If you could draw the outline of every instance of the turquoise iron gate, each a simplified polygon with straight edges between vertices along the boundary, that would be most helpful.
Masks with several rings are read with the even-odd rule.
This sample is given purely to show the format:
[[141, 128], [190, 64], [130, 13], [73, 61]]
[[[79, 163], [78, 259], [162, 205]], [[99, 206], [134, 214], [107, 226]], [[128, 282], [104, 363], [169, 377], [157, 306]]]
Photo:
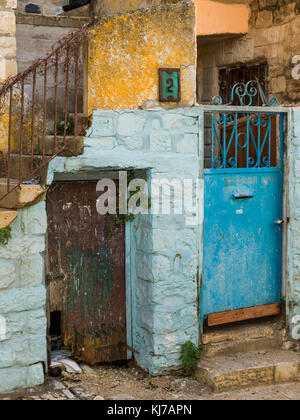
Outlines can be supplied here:
[[[217, 107], [205, 115], [205, 144], [204, 197], [205, 203], [204, 228], [203, 315], [207, 317], [209, 326], [278, 313], [281, 296], [282, 225], [283, 221], [282, 196], [283, 184], [283, 149], [284, 115], [270, 107], [277, 104], [275, 97], [267, 100], [258, 83], [253, 81], [246, 85], [240, 84], [234, 87], [233, 94], [238, 96], [241, 107], [222, 107], [221, 112]], [[266, 106], [257, 108], [251, 107], [253, 98], [259, 94]], [[217, 98], [217, 104], [221, 105], [221, 99]]]

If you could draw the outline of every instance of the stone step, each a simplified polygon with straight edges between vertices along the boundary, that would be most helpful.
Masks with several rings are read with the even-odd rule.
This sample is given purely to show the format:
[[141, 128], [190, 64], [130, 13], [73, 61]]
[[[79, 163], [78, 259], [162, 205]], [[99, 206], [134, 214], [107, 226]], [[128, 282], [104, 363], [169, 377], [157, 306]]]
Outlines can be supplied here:
[[224, 355], [229, 355], [240, 353], [245, 353], [253, 351], [276, 349], [281, 348], [285, 337], [286, 332], [282, 324], [280, 319], [276, 318], [268, 321], [262, 320], [258, 320], [243, 324], [237, 324], [233, 326], [223, 326], [219, 328], [215, 328], [202, 335], [202, 340], [204, 347], [204, 354], [206, 358]]
[[[66, 145], [62, 152], [58, 153], [58, 156], [68, 157], [77, 156], [83, 153], [84, 145], [84, 137], [67, 137], [66, 141]], [[48, 164], [43, 165], [43, 158], [42, 156], [43, 148], [41, 140], [39, 144], [35, 144], [34, 150], [33, 169], [37, 175], [39, 175], [41, 179], [41, 184], [45, 184]], [[24, 145], [22, 161], [22, 167], [23, 180], [27, 181], [31, 179], [32, 169], [31, 171], [32, 163], [30, 153], [30, 145], [25, 143]], [[10, 157], [10, 176], [14, 179], [19, 179], [19, 170], [20, 158], [18, 153], [12, 153]], [[46, 161], [50, 161], [53, 151], [54, 136], [47, 136], [45, 145]], [[4, 178], [7, 177], [7, 163], [5, 158], [2, 158], [0, 169], [0, 177]], [[56, 148], [57, 151], [61, 150], [64, 144], [64, 140], [63, 137], [57, 137]]]
[[[47, 175], [47, 164], [41, 167], [42, 163], [42, 156], [34, 156], [33, 163], [33, 170], [36, 171], [36, 175], [39, 175], [41, 180], [41, 185], [45, 184], [46, 179]], [[11, 154], [10, 161], [10, 178], [12, 179], [12, 183], [19, 179], [19, 154]], [[24, 155], [22, 158], [22, 172], [24, 181], [29, 181], [32, 177], [32, 170], [31, 168], [32, 164], [31, 160], [31, 156]], [[6, 178], [7, 176], [6, 168], [1, 167], [0, 178]], [[0, 201], [0, 205], [3, 206], [2, 202]], [[2, 195], [0, 193], [0, 200]]]
[[[0, 180], [0, 203], [1, 207], [9, 210], [14, 209], [18, 209], [26, 207], [36, 203], [44, 196], [45, 190], [39, 185], [26, 185], [22, 184], [13, 190], [7, 195], [7, 180], [2, 178]], [[11, 180], [11, 189], [18, 185], [18, 180]]]
[[[56, 152], [61, 152], [57, 155], [68, 157], [77, 156], [83, 153], [84, 137], [82, 136], [75, 137], [71, 136], [67, 136], [65, 141], [63, 136], [57, 136], [56, 141]], [[45, 154], [48, 156], [52, 156], [54, 151], [54, 136], [46, 136], [45, 141]], [[34, 151], [34, 155], [43, 155], [43, 139], [41, 136], [39, 139], [35, 139], [33, 151]], [[23, 155], [31, 155], [31, 141], [25, 139], [23, 143]], [[12, 154], [19, 154], [19, 144], [15, 143], [12, 147]]]
[[201, 383], [209, 386], [213, 392], [223, 392], [248, 387], [271, 384], [276, 384], [300, 380], [300, 352], [296, 353], [292, 351], [276, 350], [265, 352], [253, 352], [227, 357], [218, 356], [213, 359], [209, 358], [202, 358], [198, 364], [196, 371], [196, 377]]
[[0, 208], [0, 229], [4, 229], [10, 226], [16, 218], [18, 214], [19, 213], [15, 210], [11, 210], [3, 208]]

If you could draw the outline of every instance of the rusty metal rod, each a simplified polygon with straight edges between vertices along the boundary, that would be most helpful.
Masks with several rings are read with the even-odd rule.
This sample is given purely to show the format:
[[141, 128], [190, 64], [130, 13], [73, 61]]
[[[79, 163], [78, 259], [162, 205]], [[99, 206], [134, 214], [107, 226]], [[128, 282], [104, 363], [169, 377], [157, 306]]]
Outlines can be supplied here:
[[46, 143], [47, 123], [47, 62], [45, 62], [44, 67], [44, 93], [43, 98], [44, 102], [43, 107], [43, 137], [42, 156], [42, 160], [43, 164], [45, 160], [46, 147]]
[[19, 148], [20, 152], [19, 161], [19, 180], [20, 184], [22, 183], [23, 179], [23, 146], [24, 126], [24, 80], [23, 78], [21, 85], [21, 108], [20, 127], [20, 143]]
[[54, 102], [54, 130], [53, 149], [53, 154], [57, 153], [56, 152], [57, 132], [58, 108], [57, 110], [58, 92], [58, 70], [59, 58], [59, 54], [57, 51], [55, 59], [55, 83]]
[[81, 48], [80, 44], [77, 50], [76, 49], [75, 58], [75, 99], [74, 122], [74, 136], [77, 137], [78, 133], [78, 95], [79, 75], [79, 62], [80, 46]]
[[69, 55], [70, 49], [69, 44], [66, 48], [66, 57], [65, 66], [66, 64], [65, 70], [66, 74], [65, 81], [65, 103], [64, 122], [64, 144], [66, 141], [67, 128], [68, 116], [68, 112], [69, 92]]
[[9, 194], [10, 190], [10, 168], [11, 148], [11, 143], [12, 115], [13, 92], [13, 89], [14, 88], [10, 87], [9, 94], [9, 118], [8, 137], [8, 141], [7, 160], [7, 191]]
[[36, 90], [36, 69], [34, 69], [33, 72], [33, 77], [32, 96], [32, 109], [31, 128], [31, 173], [33, 172], [34, 158], [34, 146], [35, 122], [35, 110]]

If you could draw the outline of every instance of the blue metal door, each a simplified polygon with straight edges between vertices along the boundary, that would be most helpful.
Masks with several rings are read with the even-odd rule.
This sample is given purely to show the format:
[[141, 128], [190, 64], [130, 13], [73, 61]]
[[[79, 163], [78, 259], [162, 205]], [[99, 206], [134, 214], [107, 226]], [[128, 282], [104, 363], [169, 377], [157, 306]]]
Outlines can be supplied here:
[[284, 120], [281, 114], [262, 112], [251, 113], [249, 109], [244, 112], [210, 112], [211, 121], [206, 126], [206, 134], [209, 138], [209, 143], [206, 137], [206, 149], [210, 151], [209, 158], [206, 153], [206, 166], [204, 177], [205, 185], [204, 248], [203, 303], [203, 316], [213, 314], [275, 303], [281, 301], [282, 251], [282, 198], [283, 182], [282, 159], [283, 127]]

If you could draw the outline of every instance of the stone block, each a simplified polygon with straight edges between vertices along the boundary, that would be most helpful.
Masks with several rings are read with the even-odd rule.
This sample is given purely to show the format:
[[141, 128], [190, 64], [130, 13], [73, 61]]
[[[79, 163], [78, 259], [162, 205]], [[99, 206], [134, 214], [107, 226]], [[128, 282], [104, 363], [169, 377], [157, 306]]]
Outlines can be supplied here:
[[17, 277], [16, 274], [16, 268], [14, 263], [4, 260], [0, 260], [0, 290], [5, 289], [12, 285], [15, 281]]
[[42, 363], [38, 363], [31, 366], [27, 369], [26, 376], [25, 381], [26, 379], [26, 387], [32, 387], [43, 384], [44, 382], [44, 369]]
[[10, 313], [5, 315], [6, 325], [6, 338], [7, 340], [11, 340], [14, 336], [20, 335], [24, 333], [27, 322], [27, 317], [28, 313], [26, 312], [23, 312], [19, 313]]
[[0, 369], [0, 393], [4, 393], [13, 391], [22, 388], [31, 387], [42, 384], [44, 381], [44, 372], [42, 363], [40, 363], [27, 367], [26, 366], [20, 367], [13, 367], [2, 369]]
[[17, 7], [17, 0], [0, 0], [0, 7], [6, 9], [16, 9]]
[[20, 268], [19, 281], [21, 287], [25, 287], [25, 286], [42, 284], [44, 280], [44, 269], [45, 271], [44, 262], [44, 258], [39, 254], [23, 258], [20, 260], [19, 267]]
[[47, 324], [47, 320], [46, 315], [45, 308], [41, 308], [41, 309], [34, 310], [27, 312], [23, 315], [26, 315], [25, 332], [28, 334], [32, 335], [39, 334], [45, 332], [46, 335]]
[[136, 249], [137, 249], [144, 252], [152, 252], [153, 250], [152, 237], [152, 230], [150, 229], [139, 227], [136, 231], [135, 235], [136, 243]]
[[35, 205], [31, 206], [20, 211], [21, 223], [22, 232], [26, 235], [42, 235], [46, 233], [47, 229], [47, 222], [46, 205], [45, 201], [41, 201]]
[[135, 260], [136, 274], [140, 278], [145, 280], [152, 281], [153, 277], [152, 268], [152, 256], [153, 255], [140, 252], [136, 252]]
[[98, 113], [94, 112], [93, 117], [93, 124], [91, 132], [90, 137], [102, 137], [111, 136], [115, 135], [115, 120], [111, 113], [101, 115]]
[[271, 84], [272, 88], [271, 90], [273, 94], [285, 92], [286, 90], [286, 79], [284, 76], [280, 76], [281, 77], [272, 78], [271, 80]]
[[98, 150], [110, 150], [115, 148], [117, 144], [116, 142], [116, 138], [114, 137], [102, 137], [95, 139], [93, 138], [85, 140], [85, 147], [92, 148]]
[[22, 288], [5, 290], [0, 292], [0, 314], [4, 315], [13, 312], [18, 312], [29, 311], [43, 308], [45, 304], [46, 295], [46, 291], [44, 286], [40, 285], [41, 286], [33, 286]]
[[29, 335], [29, 336], [38, 335], [43, 333], [46, 334], [47, 324], [46, 314], [44, 308], [30, 311], [18, 312], [9, 313], [5, 315], [6, 325], [6, 339], [10, 340], [14, 337], [22, 335], [25, 337]]
[[47, 357], [46, 329], [43, 335], [31, 335], [33, 336], [23, 334], [19, 336], [13, 337], [12, 339], [0, 342], [0, 370], [4, 368], [15, 366], [28, 366], [40, 362], [46, 361]]
[[176, 151], [177, 153], [190, 154], [196, 154], [198, 149], [198, 142], [199, 140], [198, 135], [194, 134], [184, 134], [182, 138], [177, 142], [176, 147]]
[[118, 120], [117, 130], [119, 135], [122, 136], [127, 137], [136, 135], [141, 134], [144, 128], [146, 121], [144, 117], [142, 116], [136, 115], [136, 113], [127, 113], [120, 115], [120, 116]]
[[144, 138], [142, 137], [127, 137], [123, 139], [123, 140], [126, 146], [129, 150], [142, 150], [144, 147]]
[[27, 385], [27, 367], [10, 367], [12, 368], [0, 369], [0, 393], [10, 392], [17, 389], [26, 387]]
[[45, 251], [45, 238], [42, 236], [31, 236], [27, 235], [20, 238], [20, 236], [13, 231], [12, 236], [8, 243], [5, 247], [0, 247], [0, 258], [5, 258], [11, 260], [18, 258], [37, 254]]
[[166, 230], [154, 229], [152, 233], [153, 239], [153, 248], [154, 252], [171, 253], [174, 259], [176, 255], [193, 254], [194, 250], [197, 246], [198, 239], [196, 230], [190, 229], [184, 229], [183, 227], [180, 229], [172, 229]]
[[0, 80], [4, 80], [8, 78], [17, 74], [17, 63], [15, 59], [8, 59], [1, 57], [0, 58]]
[[16, 40], [15, 36], [0, 36], [0, 46], [1, 56], [3, 57], [7, 56], [8, 57], [12, 57], [16, 56]]
[[15, 15], [14, 11], [0, 11], [0, 34], [15, 34], [16, 30], [16, 24]]
[[6, 59], [2, 57], [0, 57], [0, 81], [4, 81], [6, 78]]
[[171, 135], [167, 132], [161, 131], [157, 131], [159, 132], [153, 132], [150, 136], [150, 151], [153, 152], [170, 152], [172, 149], [172, 140]]
[[171, 263], [169, 258], [165, 256], [161, 255], [154, 255], [152, 259], [152, 270], [154, 281], [157, 282], [162, 281], [169, 277], [171, 273]]
[[6, 228], [12, 224], [17, 217], [18, 216], [18, 212], [14, 210], [0, 209], [0, 229]]
[[182, 115], [178, 113], [179, 114], [167, 114], [163, 116], [163, 124], [166, 129], [171, 130], [175, 130], [182, 129], [183, 127], [183, 117]]
[[[22, 184], [22, 185], [14, 190], [8, 196], [1, 200], [1, 206], [2, 206], [8, 209], [19, 209], [33, 204], [43, 197], [45, 190], [39, 185], [26, 185]], [[6, 193], [7, 183], [3, 178], [0, 182], [0, 196], [4, 196]]]
[[298, 379], [300, 372], [300, 361], [299, 363], [295, 362], [282, 362], [275, 367], [275, 378], [274, 376], [275, 383], [294, 381], [294, 380]]
[[256, 22], [256, 27], [259, 28], [266, 28], [272, 26], [273, 20], [273, 16], [272, 11], [268, 11], [266, 10], [259, 13]]

